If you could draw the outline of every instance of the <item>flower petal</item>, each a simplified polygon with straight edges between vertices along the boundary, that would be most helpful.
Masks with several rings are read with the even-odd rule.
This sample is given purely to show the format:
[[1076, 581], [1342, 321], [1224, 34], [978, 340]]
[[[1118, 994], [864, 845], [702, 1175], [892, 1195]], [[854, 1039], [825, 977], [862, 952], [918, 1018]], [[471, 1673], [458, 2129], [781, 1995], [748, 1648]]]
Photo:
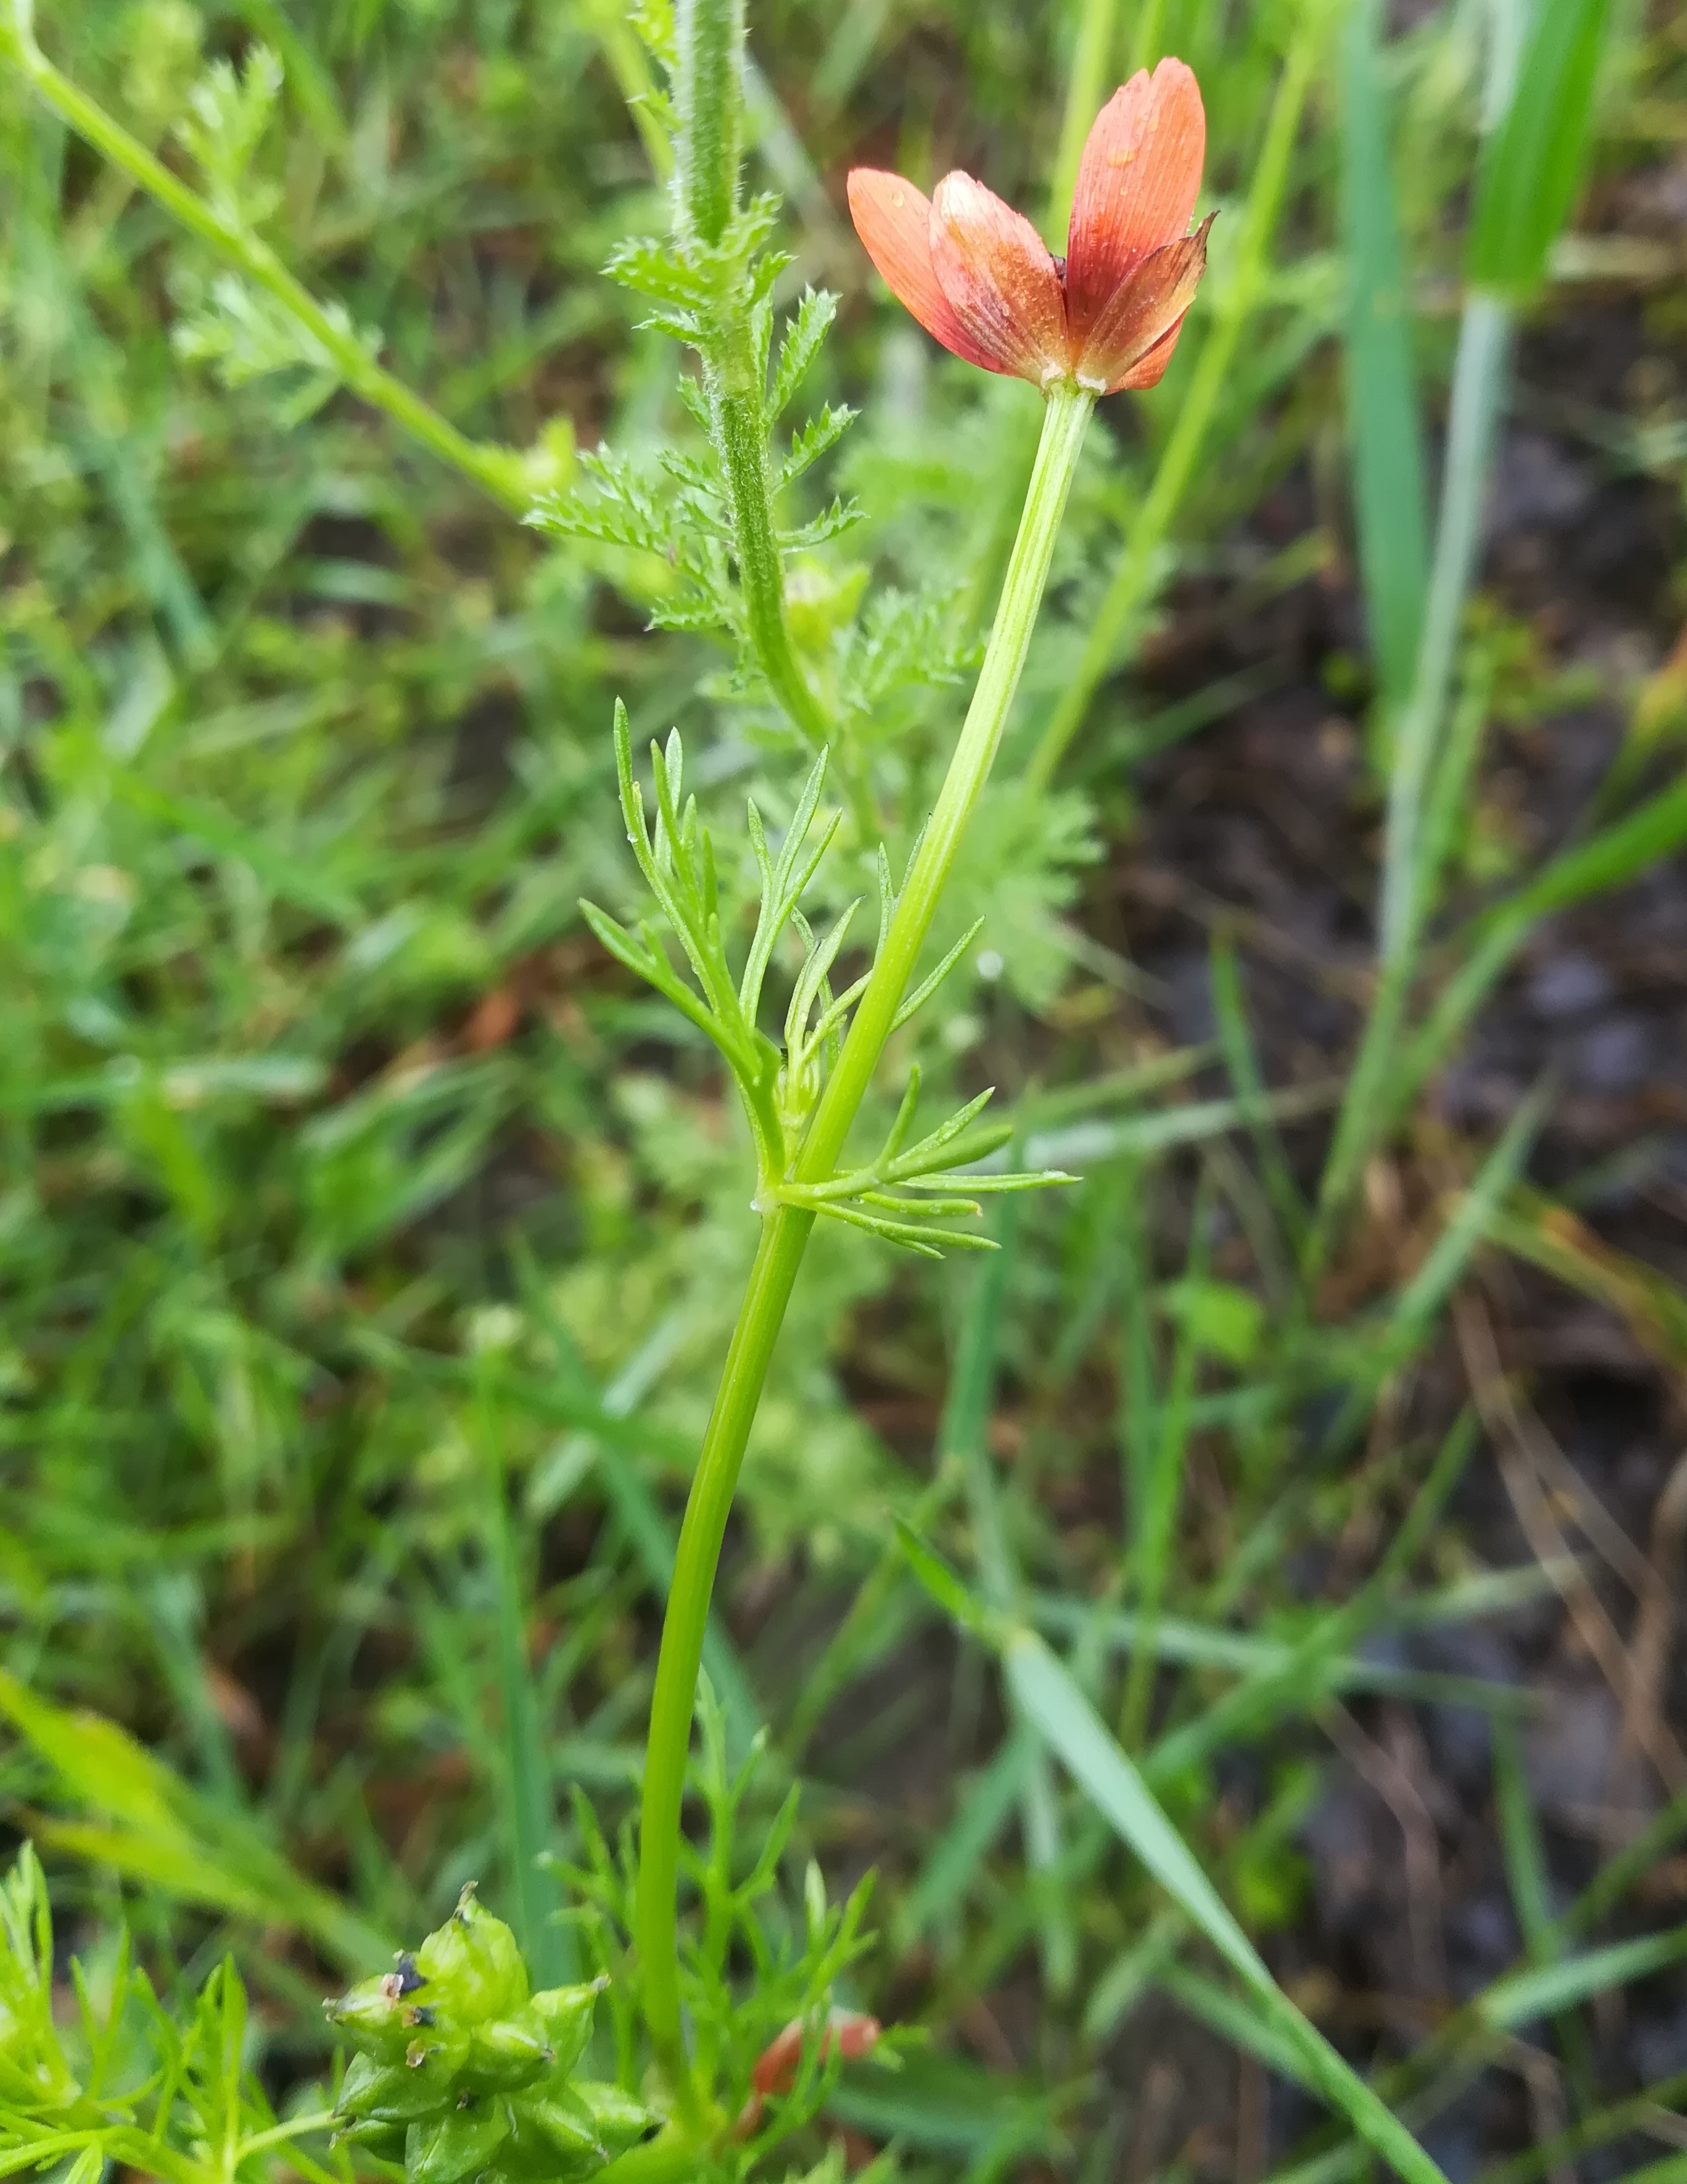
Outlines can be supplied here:
[[1091, 129], [1080, 164], [1069, 231], [1066, 290], [1068, 318], [1075, 348], [1083, 347], [1118, 287], [1150, 254], [1184, 234], [1199, 192], [1206, 139], [1204, 110], [1195, 76], [1182, 61], [1169, 58], [1161, 61], [1151, 77], [1141, 70], [1110, 100]]
[[1016, 375], [1041, 387], [1071, 369], [1063, 292], [1056, 264], [1032, 224], [971, 176], [955, 171], [940, 181], [933, 195], [930, 228], [932, 263], [949, 305], [992, 369]]
[[1108, 394], [1127, 390], [1144, 390], [1157, 385], [1168, 367], [1186, 320], [1186, 313], [1141, 357], [1105, 389]]
[[[1194, 295], [1205, 266], [1207, 236], [1215, 215], [1210, 214], [1195, 232], [1155, 250], [1115, 292], [1075, 360], [1081, 383], [1110, 392], [1126, 383], [1127, 378], [1180, 322]], [[1155, 384], [1151, 378], [1135, 384]]]
[[912, 183], [893, 173], [863, 168], [853, 170], [848, 177], [848, 196], [852, 220], [868, 255], [896, 298], [937, 341], [968, 362], [992, 370], [999, 368], [963, 327], [942, 290], [931, 259], [931, 202]]

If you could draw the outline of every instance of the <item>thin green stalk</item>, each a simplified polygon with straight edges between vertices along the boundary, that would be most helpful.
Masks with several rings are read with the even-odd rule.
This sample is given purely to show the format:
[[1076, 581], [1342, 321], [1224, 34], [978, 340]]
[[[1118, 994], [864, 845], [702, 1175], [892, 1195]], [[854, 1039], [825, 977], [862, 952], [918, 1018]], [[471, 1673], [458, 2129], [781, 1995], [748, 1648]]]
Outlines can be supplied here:
[[701, 1450], [682, 1527], [664, 1622], [649, 1727], [641, 1814], [637, 1918], [644, 2014], [659, 2063], [675, 2093], [681, 2121], [700, 2136], [705, 2117], [687, 2061], [682, 2025], [676, 1916], [682, 1814], [698, 1675], [714, 1578], [736, 1483], [774, 1346], [815, 1215], [803, 1209], [781, 1206], [766, 1217]]
[[[852, 1674], [859, 1674], [887, 1643], [878, 1629], [903, 1576], [905, 1564], [896, 1535], [886, 1538], [878, 1557], [813, 1668], [806, 1672], [780, 1743], [779, 1757], [794, 1776], [809, 1742], [833, 1697]], [[921, 1532], [929, 1531], [955, 1495], [961, 1479], [959, 1467], [946, 1460], [915, 1502], [910, 1520]]]
[[1352, 505], [1365, 606], [1382, 708], [1396, 716], [1410, 703], [1418, 660], [1428, 581], [1428, 500], [1412, 352], [1410, 293], [1393, 177], [1388, 103], [1382, 81], [1383, 9], [1380, 0], [1354, 0], [1341, 42], [1339, 211], [1347, 277], [1344, 353]]
[[1323, 33], [1325, 8], [1307, 7], [1279, 81], [1249, 198], [1236, 259], [1174, 426], [1072, 672], [1026, 771], [1033, 790], [1046, 787], [1083, 721], [1100, 685], [1114, 669], [1130, 626], [1159, 579], [1161, 548], [1196, 469], [1210, 423], [1229, 376], [1243, 330], [1266, 284], [1271, 243], [1283, 201], [1300, 118]]
[[[1491, 1730], [1495, 1813], [1514, 1913], [1529, 1962], [1539, 1967], [1561, 1960], [1564, 1953], [1552, 1920], [1550, 1881], [1539, 1825], [1524, 1767], [1521, 1739], [1516, 1720], [1496, 1719]], [[1552, 2013], [1554, 2029], [1578, 2115], [1584, 2119], [1595, 2110], [1595, 2071], [1588, 2028], [1579, 2011], [1567, 2008]]]
[[1133, 70], [1152, 66], [1161, 58], [1166, 0], [1141, 0], [1141, 6], [1133, 37], [1131, 63]]
[[521, 1941], [537, 1986], [550, 1987], [573, 1975], [571, 1938], [556, 1921], [561, 1902], [555, 1879], [538, 1863], [552, 1830], [554, 1815], [539, 1702], [527, 1652], [522, 1584], [509, 1514], [501, 1423], [495, 1392], [482, 1364], [477, 1392], [476, 1429], [486, 1467], [487, 1542], [496, 1589], [496, 1646], [503, 1713], [504, 1779], [501, 1795]]
[[459, 432], [413, 390], [372, 359], [348, 324], [338, 323], [283, 265], [265, 242], [242, 226], [225, 219], [48, 60], [15, 21], [0, 20], [0, 57], [17, 69], [41, 98], [68, 126], [186, 227], [228, 259], [274, 299], [328, 355], [343, 383], [438, 458], [462, 472], [502, 506], [525, 517], [533, 498], [521, 456], [511, 450], [475, 442]]
[[913, 865], [906, 878], [883, 950], [851, 1022], [838, 1064], [822, 1094], [797, 1166], [797, 1181], [814, 1183], [830, 1174], [863, 1098], [931, 924], [961, 838], [994, 760], [1039, 608], [1055, 541], [1094, 398], [1075, 386], [1055, 386], [1049, 394], [1039, 447], [985, 660], [954, 756]]
[[[1152, 1271], [1148, 1195], [1144, 1187], [1149, 1167], [1139, 1156], [1122, 1162], [1119, 1249], [1122, 1395], [1117, 1422], [1122, 1502], [1133, 1529], [1140, 1525], [1139, 1513], [1146, 1509], [1157, 1401], [1150, 1296]], [[1133, 1541], [1133, 1552], [1141, 1536], [1139, 1529]]]
[[1061, 135], [1053, 171], [1045, 227], [1054, 248], [1065, 248], [1057, 238], [1065, 234], [1071, 212], [1080, 160], [1085, 140], [1104, 99], [1117, 34], [1118, 0], [1080, 0], [1077, 28], [1068, 78]]
[[[1162, 1610], [1178, 1524], [1200, 1346], [1192, 1314], [1179, 1329], [1166, 1399], [1161, 1410], [1159, 1438], [1144, 1483], [1144, 1498], [1131, 1509], [1135, 1536], [1132, 1572], [1144, 1640], [1133, 1652], [1121, 1711], [1120, 1741], [1127, 1750], [1141, 1746], [1147, 1730], [1155, 1690], [1157, 1648], [1154, 1635]], [[1192, 1287], [1205, 1279], [1211, 1209], [1211, 1181], [1204, 1171], [1197, 1190], [1186, 1259], [1187, 1279]]]
[[1425, 807], [1456, 659], [1459, 630], [1476, 561], [1488, 463], [1503, 391], [1512, 324], [1510, 309], [1494, 297], [1476, 295], [1466, 305], [1455, 373], [1439, 523], [1414, 692], [1400, 722], [1391, 770], [1382, 886], [1379, 977], [1372, 1007], [1348, 1084], [1320, 1189], [1318, 1217], [1308, 1237], [1303, 1263], [1309, 1283], [1321, 1268], [1335, 1226], [1368, 1155], [1397, 1106], [1390, 1096], [1400, 1034], [1418, 967], [1418, 947], [1426, 914]]
[[1680, 780], [1595, 837], [1564, 852], [1511, 898], [1459, 931], [1449, 952], [1456, 967], [1388, 1075], [1385, 1128], [1395, 1125], [1408, 1102], [1444, 1058], [1539, 920], [1559, 910], [1622, 886], [1659, 859], [1673, 855], [1687, 838], [1687, 780]]
[[[1480, 2184], [1534, 2184], [1535, 2178], [1568, 2172], [1573, 2158], [1633, 2132], [1656, 2126], [1662, 2118], [1677, 2116], [1687, 2098], [1687, 2072], [1679, 2072], [1593, 2113], [1529, 2148], [1479, 2172]], [[1634, 2184], [1634, 2176], [1651, 2173], [1645, 2170], [1630, 2173], [1623, 2184]], [[1672, 2159], [1679, 2165], [1684, 2159], [1679, 2153]]]
[[1454, 668], [1463, 611], [1475, 570], [1488, 467], [1505, 384], [1513, 313], [1498, 297], [1479, 292], [1470, 296], [1463, 314], [1453, 381], [1439, 521], [1422, 639], [1411, 699], [1400, 723], [1391, 768], [1381, 913], [1384, 966], [1409, 958], [1414, 950], [1423, 906], [1418, 864], [1423, 806]]
[[652, 109], [658, 86], [644, 46], [632, 25], [621, 0], [587, 0], [586, 16], [601, 47], [658, 181], [666, 184], [671, 178], [675, 164], [673, 145]]
[[[1303, 1293], [1315, 1282], [1365, 1159], [1400, 1110], [1394, 1090], [1399, 1039], [1418, 966], [1419, 944], [1430, 907], [1439, 844], [1428, 816], [1465, 605], [1477, 565], [1487, 473], [1506, 377], [1515, 309], [1478, 267], [1462, 314], [1450, 399], [1438, 522], [1411, 694], [1401, 715], [1392, 752], [1379, 906], [1379, 974], [1376, 994], [1336, 1125], [1321, 1184], [1317, 1212], [1302, 1255]], [[1491, 153], [1496, 128], [1506, 141], [1516, 96], [1523, 18], [1514, 1], [1494, 13], [1484, 89], [1484, 154], [1475, 233], [1486, 233], [1496, 176]]]
[[[709, 2120], [687, 2060], [682, 2023], [676, 1925], [676, 1891], [682, 1812], [697, 1679], [713, 1580], [738, 1472], [777, 1334], [816, 1215], [802, 1208], [779, 1205], [767, 1214], [710, 1419], [682, 1527], [653, 1693], [642, 1806], [637, 1919], [645, 2014], [654, 2048], [687, 2129], [701, 2136]], [[946, 777], [877, 961], [795, 1162], [794, 1181], [816, 1184], [832, 1174], [889, 1034], [972, 812], [991, 767], [1023, 666], [1094, 398], [1072, 385], [1050, 391], [1036, 466], [979, 681]]]
[[[1024, 1587], [1011, 1551], [987, 1446], [988, 1424], [996, 1391], [998, 1354], [1021, 1210], [1017, 1200], [1009, 1197], [995, 1210], [994, 1236], [999, 1247], [975, 1276], [972, 1298], [961, 1327], [938, 1441], [946, 1460], [958, 1460], [963, 1467], [983, 1588], [990, 1604], [1005, 1613], [1020, 1606]], [[1059, 1877], [1061, 1848], [1058, 1810], [1045, 1753], [1033, 1746], [1018, 1784], [1022, 1836], [1033, 1889], [1038, 1900], [1038, 1921], [1046, 1979], [1056, 1994], [1067, 1992], [1075, 1972], [1075, 1936]]]

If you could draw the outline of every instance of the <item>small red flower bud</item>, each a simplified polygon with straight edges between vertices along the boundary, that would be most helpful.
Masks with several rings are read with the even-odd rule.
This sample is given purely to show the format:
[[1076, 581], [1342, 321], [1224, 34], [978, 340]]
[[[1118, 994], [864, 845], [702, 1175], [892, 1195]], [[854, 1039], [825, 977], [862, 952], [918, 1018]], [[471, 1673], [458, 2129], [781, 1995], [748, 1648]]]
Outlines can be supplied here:
[[[735, 2126], [738, 2137], [748, 2137], [759, 2125], [767, 2096], [788, 2092], [795, 2080], [808, 2024], [799, 2018], [788, 2023], [760, 2053], [752, 2071], [752, 2092]], [[882, 2030], [876, 2018], [834, 2007], [821, 2035], [820, 2053], [822, 2061], [835, 2054], [845, 2061], [856, 2060], [871, 2051]]]
[[938, 342], [968, 362], [1044, 387], [1071, 379], [1098, 393], [1155, 385], [1164, 373], [1205, 266], [1210, 217], [1192, 234], [1186, 232], [1201, 180], [1205, 116], [1193, 72], [1170, 58], [1120, 87], [1092, 127], [1080, 162], [1065, 260], [1052, 256], [1030, 223], [972, 177], [956, 171], [943, 178], [930, 201], [903, 176], [860, 168], [849, 176], [849, 205], [860, 240], [892, 292]]

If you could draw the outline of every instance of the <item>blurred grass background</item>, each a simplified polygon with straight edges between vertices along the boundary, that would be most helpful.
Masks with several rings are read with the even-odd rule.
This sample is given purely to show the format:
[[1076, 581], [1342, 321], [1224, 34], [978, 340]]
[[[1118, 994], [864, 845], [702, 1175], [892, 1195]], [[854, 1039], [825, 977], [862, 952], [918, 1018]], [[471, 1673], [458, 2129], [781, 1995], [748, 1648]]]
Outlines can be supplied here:
[[[1037, 1624], [1150, 1776], [1294, 1997], [1380, 2084], [1456, 2179], [1687, 2171], [1687, 1696], [1676, 1661], [1686, 1352], [1680, 465], [1687, 451], [1687, 26], [1678, 8], [1612, 9], [1601, 64], [1590, 182], [1528, 303], [1486, 503], [1478, 591], [1455, 627], [1445, 750], [1428, 794], [1425, 929], [1403, 976], [1423, 1067], [1355, 1078], [1361, 1019], [1378, 990], [1372, 912], [1434, 529], [1467, 218], [1496, 42], [1528, 10], [1471, 2], [844, 0], [752, 8], [755, 178], [785, 197], [794, 254], [782, 291], [828, 284], [844, 298], [820, 390], [862, 406], [840, 461], [869, 518], [849, 557], [949, 588], [946, 672], [978, 636], [1011, 537], [1037, 422], [1029, 393], [940, 360], [871, 280], [841, 213], [857, 160], [912, 174], [965, 164], [1055, 231], [1087, 120], [1112, 81], [1173, 50], [1196, 69], [1209, 108], [1215, 267], [1176, 369], [1154, 397], [1109, 404], [1081, 482], [998, 794], [984, 809], [956, 928], [982, 911], [984, 951], [946, 993], [940, 1044], [970, 1090], [1017, 1101], [1033, 1156], [1083, 1171], [1083, 1189], [1023, 1208], [993, 1261], [912, 1273], [861, 1239], [816, 1244], [744, 1476], [709, 1670], [741, 1741], [771, 1727], [768, 1799], [805, 1784], [799, 1838], [839, 1892], [868, 1864], [881, 1869], [864, 2001], [931, 2030], [929, 2051], [837, 2097], [854, 2151], [894, 2138], [910, 2171], [963, 2176], [1294, 2176], [1356, 2174], [1363, 2160], [1049, 1757], [1024, 1689], [959, 1640], [907, 1574], [893, 1513], [944, 1545], [995, 1604]], [[70, 1921], [92, 1936], [122, 1914], [160, 1975], [196, 1981], [231, 1947], [259, 2000], [270, 2069], [283, 2080], [320, 2067], [318, 1997], [479, 1879], [543, 1958], [560, 1947], [539, 1849], [572, 1844], [578, 1786], [611, 1820], [630, 1808], [673, 1526], [754, 1234], [729, 1100], [696, 1045], [605, 959], [574, 907], [626, 893], [607, 762], [611, 702], [647, 732], [680, 721], [727, 808], [791, 755], [700, 640], [643, 627], [652, 571], [540, 539], [344, 393], [299, 369], [259, 373], [231, 335], [218, 265], [6, 78], [0, 80], [0, 1773], [9, 1824], [47, 1852]], [[147, 142], [164, 146], [204, 62], [270, 46], [287, 71], [262, 155], [267, 233], [314, 292], [379, 333], [383, 359], [465, 432], [647, 450], [682, 431], [677, 352], [596, 271], [610, 247], [665, 216], [630, 98], [649, 81], [615, 0], [68, 0], [40, 25], [51, 55]], [[893, 811], [960, 709], [954, 684], [888, 675], [873, 760]], [[1316, 1201], [1344, 1100], [1353, 1207]]]

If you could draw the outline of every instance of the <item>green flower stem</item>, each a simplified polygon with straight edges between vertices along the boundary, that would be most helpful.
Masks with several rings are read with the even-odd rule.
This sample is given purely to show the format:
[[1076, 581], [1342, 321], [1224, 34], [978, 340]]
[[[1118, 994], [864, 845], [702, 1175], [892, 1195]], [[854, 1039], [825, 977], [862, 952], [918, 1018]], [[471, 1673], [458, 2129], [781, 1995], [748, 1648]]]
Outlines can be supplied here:
[[437, 457], [465, 474], [498, 504], [519, 516], [526, 516], [534, 497], [522, 458], [511, 450], [475, 442], [459, 432], [413, 390], [373, 360], [349, 326], [338, 323], [291, 274], [265, 242], [242, 226], [223, 217], [47, 59], [22, 27], [0, 16], [0, 58], [10, 63], [69, 127], [187, 228], [225, 257], [276, 300], [327, 354], [344, 384]]
[[795, 1181], [816, 1184], [831, 1174], [871, 1080], [933, 921], [964, 833], [993, 765], [1022, 668], [1045, 586], [1052, 553], [1095, 397], [1071, 384], [1055, 386], [1049, 393], [1039, 446], [987, 652], [965, 724], [915, 861], [908, 872], [883, 948], [851, 1022], [841, 1056], [821, 1098], [795, 1167]]
[[[682, 1807], [698, 1672], [714, 1578], [740, 1465], [780, 1328], [816, 1214], [784, 1204], [767, 1213], [685, 1511], [665, 1619], [653, 1698], [643, 1781], [637, 1918], [644, 2012], [657, 2058], [672, 2088], [681, 2124], [701, 2137], [706, 2114], [686, 2056], [682, 2022], [676, 1925], [676, 1889]], [[793, 1182], [812, 1187], [832, 1174], [882, 1052], [972, 814], [991, 768], [1022, 672], [1094, 398], [1073, 385], [1050, 390], [1037, 460], [983, 666], [955, 750], [879, 956], [794, 1164]]]
[[689, 2070], [682, 2029], [676, 1932], [676, 1892], [682, 1812], [698, 1676], [714, 1578], [741, 1462], [780, 1328], [816, 1214], [782, 1206], [765, 1217], [754, 1262], [733, 1333], [685, 1511], [665, 1616], [649, 1726], [642, 1799], [637, 1919], [643, 2009], [658, 2062], [675, 2095], [678, 2119], [700, 2137], [703, 2109]]

